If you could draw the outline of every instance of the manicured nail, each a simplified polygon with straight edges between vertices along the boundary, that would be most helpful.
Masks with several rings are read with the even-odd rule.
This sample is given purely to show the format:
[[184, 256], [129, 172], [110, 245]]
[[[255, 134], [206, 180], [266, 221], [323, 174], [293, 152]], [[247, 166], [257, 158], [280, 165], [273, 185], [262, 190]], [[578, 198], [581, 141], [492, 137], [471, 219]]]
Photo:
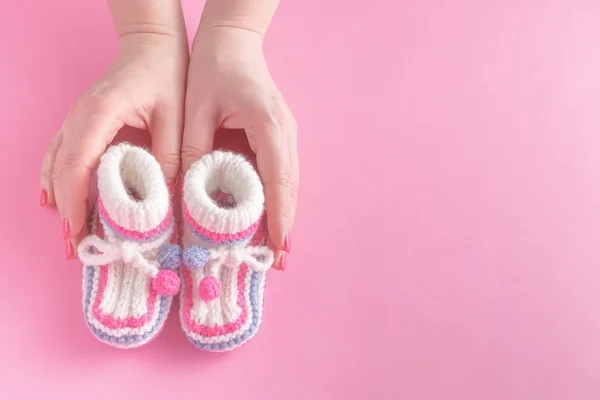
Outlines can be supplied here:
[[175, 186], [175, 181], [173, 179], [169, 179], [165, 181], [170, 192], [172, 192]]
[[42, 206], [46, 205], [47, 201], [47, 194], [46, 190], [42, 189], [41, 191], [40, 198], [40, 206]]
[[290, 232], [286, 234], [284, 240], [284, 251], [288, 253], [290, 252], [291, 248], [291, 232]]
[[63, 237], [65, 240], [69, 238], [70, 234], [70, 226], [68, 220], [65, 218], [63, 218]]
[[285, 271], [287, 264], [287, 260], [288, 254], [284, 252], [284, 253], [281, 254], [279, 262], [279, 268], [281, 271]]
[[74, 250], [72, 245], [70, 241], [66, 240], [68, 241], [65, 241], [65, 256], [67, 260], [68, 260], [72, 259], [74, 254]]

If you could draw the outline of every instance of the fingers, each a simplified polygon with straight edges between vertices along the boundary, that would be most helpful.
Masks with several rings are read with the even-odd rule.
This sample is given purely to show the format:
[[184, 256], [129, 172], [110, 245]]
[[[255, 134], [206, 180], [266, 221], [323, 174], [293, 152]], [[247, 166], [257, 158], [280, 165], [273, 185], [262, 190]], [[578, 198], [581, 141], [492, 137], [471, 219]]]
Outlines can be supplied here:
[[276, 258], [278, 267], [284, 270], [291, 244], [291, 230], [294, 219], [297, 201], [299, 176], [296, 149], [296, 140], [295, 123], [292, 117], [282, 107], [280, 116], [275, 119], [271, 118], [263, 125], [262, 132], [252, 132], [252, 142], [256, 143], [257, 165], [265, 187], [266, 206], [269, 242], [272, 247], [277, 251]]
[[53, 171], [57, 154], [62, 142], [62, 130], [59, 130], [52, 139], [46, 150], [42, 165], [41, 174], [41, 187], [40, 206], [54, 206], [55, 204], [54, 188], [52, 180], [52, 171]]
[[[287, 128], [286, 132], [287, 132], [288, 151], [290, 162], [290, 166], [292, 174], [295, 178], [296, 188], [296, 197], [297, 195], [299, 180], [299, 159], [297, 149], [297, 123], [286, 104], [287, 125], [286, 123]], [[297, 197], [296, 200], [297, 203]]]
[[196, 161], [213, 149], [214, 138], [217, 127], [217, 118], [216, 114], [212, 109], [206, 108], [198, 109], [194, 110], [193, 107], [186, 104], [186, 111], [185, 124], [182, 143], [181, 152], [182, 171], [185, 173], [191, 166]]
[[[299, 180], [299, 159], [297, 151], [297, 124], [290, 110], [286, 105], [288, 118], [287, 117], [288, 125], [287, 135], [288, 143], [288, 150], [290, 161], [290, 167], [295, 184], [294, 203], [294, 216], [297, 205], [297, 200]], [[284, 270], [287, 263], [287, 255], [290, 251], [292, 242], [291, 231], [291, 225], [284, 242], [284, 252], [280, 252], [278, 260], [280, 260], [278, 264], [280, 269]]]
[[175, 107], [165, 107], [161, 108], [157, 108], [154, 112], [151, 126], [152, 148], [152, 152], [159, 163], [167, 180], [175, 180], [179, 171], [181, 158], [181, 145], [183, 125], [183, 114], [177, 112]]
[[111, 108], [107, 109], [97, 109], [89, 114], [75, 113], [64, 122], [62, 145], [57, 153], [53, 173], [53, 183], [55, 200], [60, 214], [63, 220], [63, 234], [65, 241], [65, 251], [67, 258], [75, 258], [74, 249], [87, 232], [86, 224], [88, 211], [87, 205], [91, 176], [107, 146], [114, 137], [123, 124], [117, 116], [118, 109]]

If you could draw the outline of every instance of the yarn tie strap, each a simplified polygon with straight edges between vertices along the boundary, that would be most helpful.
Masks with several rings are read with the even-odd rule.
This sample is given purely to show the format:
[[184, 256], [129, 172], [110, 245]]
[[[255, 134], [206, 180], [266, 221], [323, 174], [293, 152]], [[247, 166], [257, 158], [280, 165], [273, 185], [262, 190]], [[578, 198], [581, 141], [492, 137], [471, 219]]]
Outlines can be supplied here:
[[211, 258], [217, 266], [237, 267], [243, 263], [252, 269], [258, 272], [265, 272], [270, 268], [273, 262], [273, 253], [267, 246], [249, 246], [245, 247], [237, 246], [232, 246], [234, 247], [215, 249], [211, 250]]
[[208, 263], [215, 267], [224, 266], [233, 268], [245, 263], [250, 268], [257, 272], [265, 272], [272, 266], [274, 259], [274, 253], [266, 246], [233, 246], [214, 248], [208, 249], [197, 245], [193, 245], [186, 248], [183, 252], [183, 260], [187, 267], [191, 269], [197, 269], [201, 268]]
[[159, 271], [158, 263], [149, 260], [144, 256], [144, 252], [156, 249], [161, 246], [161, 242], [141, 245], [135, 242], [125, 241], [114, 243], [106, 241], [95, 235], [90, 235], [83, 240], [79, 246], [79, 256], [82, 262], [86, 264], [95, 266], [106, 265], [113, 262], [121, 260], [126, 263], [130, 264], [134, 267], [139, 269], [148, 275], [154, 277], [158, 275]]
[[90, 235], [81, 242], [78, 248], [81, 261], [86, 265], [101, 266], [120, 260], [140, 270], [152, 278], [152, 286], [161, 296], [172, 296], [177, 294], [180, 288], [180, 279], [176, 270], [181, 262], [181, 249], [176, 245], [163, 246], [156, 257], [158, 261], [152, 261], [145, 257], [144, 253], [162, 247], [164, 240], [141, 244], [135, 242], [125, 241], [117, 243], [108, 242], [95, 235]]

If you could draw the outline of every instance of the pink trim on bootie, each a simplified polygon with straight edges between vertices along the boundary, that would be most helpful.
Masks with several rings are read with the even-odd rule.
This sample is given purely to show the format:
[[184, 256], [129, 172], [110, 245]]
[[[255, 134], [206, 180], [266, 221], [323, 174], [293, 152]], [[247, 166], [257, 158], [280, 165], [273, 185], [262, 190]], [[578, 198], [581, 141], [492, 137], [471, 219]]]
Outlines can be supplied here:
[[98, 170], [98, 181], [99, 195], [90, 226], [90, 235], [83, 239], [78, 248], [79, 257], [84, 264], [83, 303], [86, 322], [93, 334], [101, 341], [118, 348], [134, 348], [149, 342], [162, 330], [172, 302], [172, 296], [178, 293], [180, 286], [180, 277], [176, 271], [181, 263], [181, 248], [172, 242], [174, 231], [173, 216], [169, 193], [160, 166], [151, 154], [144, 150], [122, 142], [108, 149], [102, 158]]
[[[262, 184], [252, 165], [241, 156], [230, 152], [216, 151], [205, 156], [192, 166], [185, 176], [182, 210], [185, 225], [183, 237], [183, 263], [180, 313], [183, 329], [191, 343], [202, 350], [215, 351], [227, 351], [238, 347], [249, 340], [257, 331], [261, 320], [266, 273], [273, 263], [273, 252], [265, 246], [264, 199]], [[217, 325], [214, 321], [224, 321]]]

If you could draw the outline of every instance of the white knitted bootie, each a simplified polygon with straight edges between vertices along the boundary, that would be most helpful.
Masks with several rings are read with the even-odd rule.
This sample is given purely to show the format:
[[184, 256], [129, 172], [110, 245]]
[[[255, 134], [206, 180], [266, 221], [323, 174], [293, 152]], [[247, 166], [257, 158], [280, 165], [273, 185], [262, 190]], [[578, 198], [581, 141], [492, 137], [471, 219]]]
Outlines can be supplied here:
[[262, 319], [263, 301], [266, 273], [273, 263], [273, 252], [264, 245], [266, 234], [263, 218], [264, 197], [262, 184], [252, 165], [242, 156], [230, 152], [216, 151], [205, 156], [193, 165], [186, 175], [183, 188], [183, 258], [180, 315], [182, 327], [191, 343], [200, 349], [217, 352], [231, 350], [248, 341], [257, 331]]
[[159, 333], [164, 324], [172, 302], [172, 296], [179, 292], [180, 280], [177, 270], [181, 262], [181, 251], [179, 246], [170, 243], [174, 229], [174, 221], [169, 192], [159, 165], [152, 155], [143, 149], [124, 143], [110, 147], [102, 157], [98, 170], [98, 200], [90, 221], [90, 235], [83, 240], [78, 248], [79, 257], [84, 264], [83, 303], [86, 322], [93, 334], [101, 341], [120, 348], [137, 347], [150, 341]]

